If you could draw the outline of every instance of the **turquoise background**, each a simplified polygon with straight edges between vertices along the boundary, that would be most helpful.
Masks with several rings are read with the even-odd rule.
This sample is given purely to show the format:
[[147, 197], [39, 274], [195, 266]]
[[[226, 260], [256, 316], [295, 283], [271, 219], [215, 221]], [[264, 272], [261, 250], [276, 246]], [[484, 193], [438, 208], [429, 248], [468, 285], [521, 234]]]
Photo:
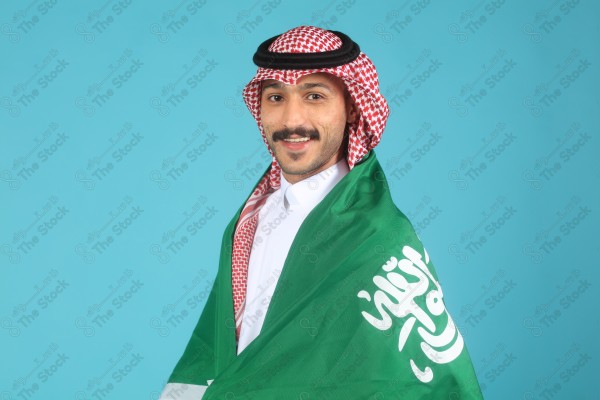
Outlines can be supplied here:
[[599, 131], [599, 4], [591, 1], [375, 1], [233, 2], [208, 0], [167, 2], [31, 0], [0, 3], [0, 399], [156, 399], [192, 332], [214, 279], [222, 231], [269, 161], [255, 124], [241, 98], [241, 89], [256, 72], [251, 57], [260, 42], [297, 25], [310, 24], [346, 32], [377, 65], [382, 90], [393, 111], [377, 151], [397, 205], [412, 219], [435, 265], [445, 291], [446, 304], [464, 335], [486, 399], [595, 399], [593, 383], [599, 363], [597, 295], [599, 280]]

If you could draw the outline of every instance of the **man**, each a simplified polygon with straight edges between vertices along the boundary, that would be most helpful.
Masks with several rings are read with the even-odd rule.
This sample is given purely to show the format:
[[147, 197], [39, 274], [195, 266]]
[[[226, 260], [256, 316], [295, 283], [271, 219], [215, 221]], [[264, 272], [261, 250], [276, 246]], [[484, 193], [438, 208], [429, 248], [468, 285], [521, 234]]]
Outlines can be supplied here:
[[463, 340], [446, 309], [437, 277], [428, 256], [408, 220], [393, 204], [385, 177], [372, 149], [378, 144], [390, 110], [379, 91], [378, 76], [372, 63], [347, 35], [304, 25], [264, 42], [253, 57], [259, 71], [242, 93], [274, 160], [247, 201], [225, 230], [218, 273], [204, 312], [160, 399], [478, 399], [482, 396]]

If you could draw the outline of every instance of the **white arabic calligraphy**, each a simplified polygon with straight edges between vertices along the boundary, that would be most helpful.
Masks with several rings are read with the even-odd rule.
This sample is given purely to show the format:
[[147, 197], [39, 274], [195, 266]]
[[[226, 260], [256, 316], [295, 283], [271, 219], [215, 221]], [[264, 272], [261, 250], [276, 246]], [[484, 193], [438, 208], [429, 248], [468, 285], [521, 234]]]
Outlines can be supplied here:
[[[361, 311], [363, 316], [374, 328], [384, 331], [391, 328], [393, 321], [388, 311], [397, 318], [404, 318], [403, 324], [399, 334], [398, 349], [402, 352], [417, 320], [421, 325], [416, 330], [423, 340], [420, 345], [422, 351], [433, 362], [439, 364], [446, 364], [456, 359], [461, 353], [464, 347], [464, 342], [451, 317], [447, 312], [444, 305], [442, 289], [428, 268], [429, 256], [425, 250], [424, 257], [410, 246], [403, 246], [402, 253], [404, 258], [400, 260], [392, 256], [381, 268], [387, 273], [385, 277], [379, 275], [373, 276], [373, 282], [379, 289], [373, 294], [373, 302], [380, 315], [380, 319], [365, 311]], [[410, 359], [411, 368], [416, 377], [422, 382], [427, 383], [433, 380], [433, 370], [428, 366], [421, 370], [412, 359]], [[447, 316], [447, 325], [440, 334], [435, 334], [438, 330], [431, 315], [435, 317], [441, 316], [444, 312]], [[424, 295], [428, 313], [416, 304], [414, 299]], [[371, 302], [371, 294], [365, 290], [360, 290], [356, 296]], [[408, 282], [404, 276], [408, 275], [417, 278], [417, 282]], [[447, 350], [438, 350], [449, 345], [454, 342]], [[396, 268], [403, 273], [395, 272]], [[431, 282], [433, 286], [428, 292]]]

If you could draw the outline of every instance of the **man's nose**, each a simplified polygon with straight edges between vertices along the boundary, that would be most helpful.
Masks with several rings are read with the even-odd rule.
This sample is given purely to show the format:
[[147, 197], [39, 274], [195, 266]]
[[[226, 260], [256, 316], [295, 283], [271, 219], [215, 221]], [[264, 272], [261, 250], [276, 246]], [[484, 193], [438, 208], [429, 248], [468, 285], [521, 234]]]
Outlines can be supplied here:
[[292, 128], [299, 127], [304, 125], [306, 121], [305, 110], [302, 104], [302, 100], [294, 96], [295, 97], [291, 97], [285, 102], [282, 117], [282, 122], [285, 127]]

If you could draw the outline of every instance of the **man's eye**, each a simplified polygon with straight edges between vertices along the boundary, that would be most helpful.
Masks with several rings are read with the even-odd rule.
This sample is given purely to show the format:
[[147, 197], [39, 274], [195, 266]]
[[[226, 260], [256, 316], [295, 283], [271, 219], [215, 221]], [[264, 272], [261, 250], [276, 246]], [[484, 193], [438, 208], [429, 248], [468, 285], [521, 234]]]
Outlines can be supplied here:
[[283, 99], [282, 96], [278, 95], [269, 95], [268, 98], [268, 100], [277, 102], [282, 100]]
[[318, 100], [322, 98], [323, 98], [320, 94], [312, 93], [314, 94], [309, 94], [308, 97], [310, 100]]

